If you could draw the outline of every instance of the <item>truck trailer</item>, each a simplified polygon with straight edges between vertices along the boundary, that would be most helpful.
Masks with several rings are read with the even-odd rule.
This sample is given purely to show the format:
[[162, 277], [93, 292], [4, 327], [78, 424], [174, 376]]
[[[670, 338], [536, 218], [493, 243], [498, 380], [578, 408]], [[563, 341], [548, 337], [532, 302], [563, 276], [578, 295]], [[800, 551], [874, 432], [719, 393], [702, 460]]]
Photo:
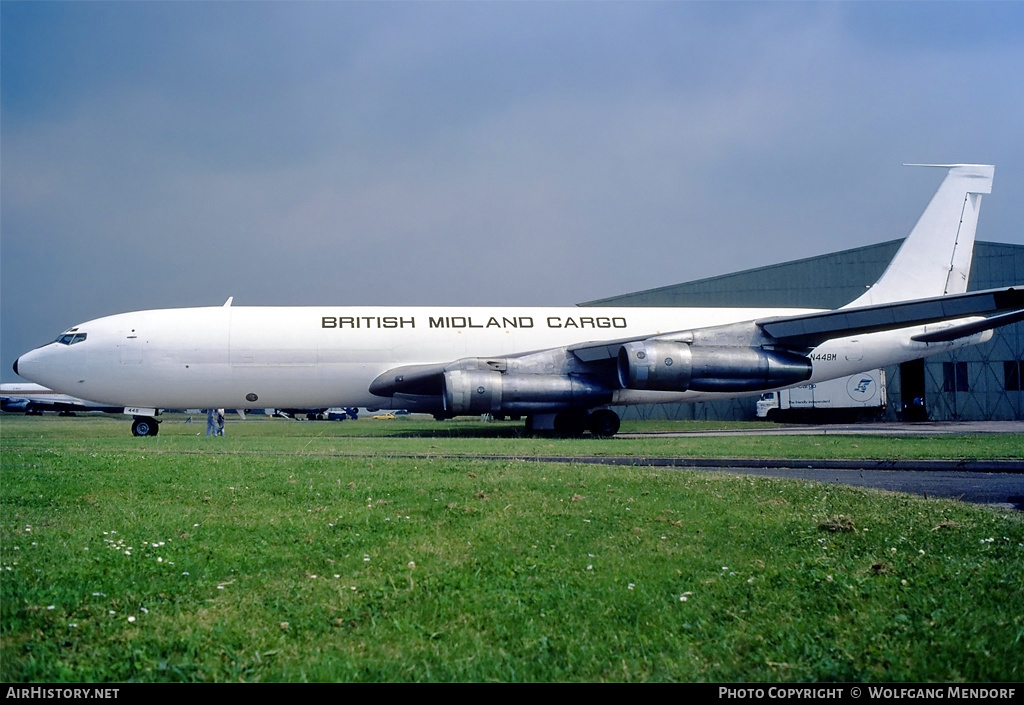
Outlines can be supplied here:
[[757, 417], [776, 422], [811, 423], [835, 423], [878, 420], [885, 412], [887, 400], [886, 396], [885, 373], [883, 369], [875, 369], [846, 377], [769, 392], [762, 394], [756, 406]]

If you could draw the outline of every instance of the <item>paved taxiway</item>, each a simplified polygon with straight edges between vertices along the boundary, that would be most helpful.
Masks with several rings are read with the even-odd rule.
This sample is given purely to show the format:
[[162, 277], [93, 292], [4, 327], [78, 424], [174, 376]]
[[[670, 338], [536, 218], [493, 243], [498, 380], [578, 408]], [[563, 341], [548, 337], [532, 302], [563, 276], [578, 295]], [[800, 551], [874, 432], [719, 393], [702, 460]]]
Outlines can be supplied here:
[[[727, 459], [618, 457], [578, 457], [570, 460], [576, 462], [707, 470], [813, 481], [904, 492], [926, 497], [937, 497], [1024, 510], [1024, 461], [905, 460], [901, 461], [865, 460]], [[759, 435], [863, 435], [909, 436], [993, 433], [1024, 433], [1024, 421], [1000, 421], [996, 422], [940, 422], [853, 424], [812, 426], [784, 425], [773, 428], [654, 433], [620, 433], [617, 437], [689, 437]], [[571, 459], [549, 457], [531, 459], [557, 462]]]
[[764, 435], [865, 435], [898, 436], [959, 435], [997, 433], [1024, 433], [1024, 421], [983, 421], [975, 422], [894, 422], [812, 425], [783, 424], [768, 428], [709, 430], [678, 432], [650, 433], [618, 433], [617, 437], [637, 438], [646, 437], [688, 437]]
[[987, 461], [980, 463], [953, 461], [843, 461], [776, 459], [708, 459], [623, 456], [532, 456], [527, 458], [478, 456], [482, 458], [532, 461], [654, 467], [675, 470], [694, 470], [727, 472], [738, 474], [785, 478], [904, 492], [925, 497], [954, 499], [974, 503], [999, 506], [1024, 511], [1024, 461]]

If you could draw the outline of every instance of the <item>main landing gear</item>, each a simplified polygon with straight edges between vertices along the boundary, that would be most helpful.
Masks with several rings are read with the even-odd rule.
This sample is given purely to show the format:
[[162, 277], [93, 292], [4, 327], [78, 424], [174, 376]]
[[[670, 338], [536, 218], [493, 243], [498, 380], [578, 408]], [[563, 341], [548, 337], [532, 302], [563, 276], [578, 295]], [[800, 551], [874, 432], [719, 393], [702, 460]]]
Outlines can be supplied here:
[[593, 436], [602, 437], [610, 437], [615, 435], [620, 427], [620, 420], [617, 414], [609, 409], [598, 409], [592, 412], [582, 409], [573, 409], [553, 414], [539, 414], [528, 416], [525, 429], [529, 432], [554, 431], [558, 436], [573, 437], [580, 437], [588, 430]]
[[151, 417], [135, 416], [132, 426], [132, 434], [135, 436], [157, 436], [159, 428], [159, 422]]

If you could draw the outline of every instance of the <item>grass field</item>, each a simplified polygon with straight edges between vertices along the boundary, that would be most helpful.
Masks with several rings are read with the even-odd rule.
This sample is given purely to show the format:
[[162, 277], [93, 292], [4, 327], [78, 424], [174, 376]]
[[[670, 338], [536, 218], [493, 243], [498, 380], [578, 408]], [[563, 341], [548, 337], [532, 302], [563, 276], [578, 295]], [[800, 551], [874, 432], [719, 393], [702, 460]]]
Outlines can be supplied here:
[[964, 504], [805, 482], [692, 472], [443, 457], [462, 453], [501, 454], [796, 455], [800, 457], [1021, 457], [1021, 437], [927, 438], [803, 437], [742, 445], [738, 439], [527, 439], [512, 425], [419, 423], [415, 421], [316, 423], [263, 420], [228, 424], [227, 438], [204, 438], [204, 424], [171, 417], [156, 438], [131, 438], [125, 421], [103, 417], [72, 419], [0, 418], [0, 681], [1021, 681], [1024, 677], [1024, 522], [1019, 514]]
[[[992, 434], [901, 437], [826, 435], [816, 436], [775, 436], [612, 438], [561, 439], [525, 436], [522, 422], [482, 422], [468, 418], [437, 422], [423, 416], [400, 417], [390, 421], [307, 422], [250, 415], [244, 423], [229, 415], [226, 438], [218, 439], [215, 447], [205, 437], [205, 417], [197, 415], [194, 423], [185, 423], [186, 414], [164, 416], [159, 435], [129, 445], [155, 452], [204, 452], [271, 453], [399, 455], [403, 454], [533, 456], [539, 455], [578, 456], [622, 455], [749, 458], [768, 457], [820, 459], [837, 458], [898, 459], [1024, 459], [1024, 434]], [[4, 415], [0, 419], [22, 446], [38, 442], [43, 446], [56, 436], [71, 450], [122, 448], [130, 427], [124, 417], [97, 415], [73, 419]], [[746, 429], [779, 428], [768, 422], [625, 422], [621, 432], [697, 430], [737, 427]]]

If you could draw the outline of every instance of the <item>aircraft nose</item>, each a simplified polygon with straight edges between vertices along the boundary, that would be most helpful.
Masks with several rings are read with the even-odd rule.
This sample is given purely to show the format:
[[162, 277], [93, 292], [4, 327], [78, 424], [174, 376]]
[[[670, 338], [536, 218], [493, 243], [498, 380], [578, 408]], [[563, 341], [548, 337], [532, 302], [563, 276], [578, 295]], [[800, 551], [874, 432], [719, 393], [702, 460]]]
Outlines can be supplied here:
[[12, 366], [14, 373], [20, 376], [31, 381], [36, 382], [37, 380], [31, 378], [36, 376], [37, 367], [36, 363], [39, 355], [37, 350], [31, 350], [17, 357]]

